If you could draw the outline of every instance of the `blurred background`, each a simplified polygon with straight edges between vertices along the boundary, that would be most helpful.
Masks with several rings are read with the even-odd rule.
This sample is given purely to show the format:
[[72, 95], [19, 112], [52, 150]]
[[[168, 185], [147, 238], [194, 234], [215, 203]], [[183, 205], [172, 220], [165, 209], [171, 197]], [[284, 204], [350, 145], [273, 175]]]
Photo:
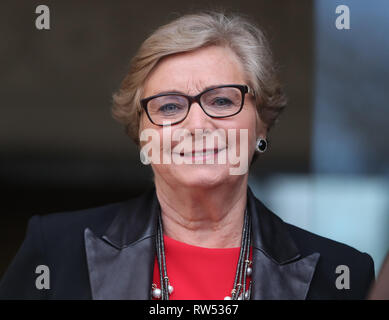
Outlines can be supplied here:
[[[127, 70], [129, 61], [143, 40], [157, 27], [183, 14], [201, 9], [223, 9], [249, 15], [265, 32], [271, 44], [290, 103], [276, 127], [270, 132], [270, 148], [254, 165], [250, 174], [250, 186], [258, 198], [286, 221], [321, 235], [350, 245], [372, 256], [378, 271], [389, 248], [389, 150], [387, 141], [389, 137], [389, 36], [389, 1], [385, 0], [327, 0], [183, 1], [179, 0], [105, 1], [19, 1], [2, 1], [0, 16], [0, 63], [0, 278], [23, 241], [28, 220], [33, 215], [86, 208], [123, 200], [139, 195], [152, 185], [150, 168], [141, 165], [136, 147], [124, 133], [124, 129], [112, 119], [110, 112], [112, 94], [118, 87]], [[35, 26], [35, 8], [42, 3], [50, 8], [50, 30], [37, 30]], [[350, 10], [350, 29], [338, 30], [335, 25], [337, 5], [347, 5]]]

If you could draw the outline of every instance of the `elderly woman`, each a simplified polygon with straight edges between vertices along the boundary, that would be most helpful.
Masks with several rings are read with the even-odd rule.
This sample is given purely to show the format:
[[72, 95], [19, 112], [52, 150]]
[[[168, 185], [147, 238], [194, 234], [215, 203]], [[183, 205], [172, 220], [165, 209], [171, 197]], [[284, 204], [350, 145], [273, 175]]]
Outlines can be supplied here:
[[373, 263], [370, 256], [345, 245], [310, 233], [284, 222], [262, 204], [253, 194], [248, 186], [248, 169], [253, 160], [267, 149], [267, 135], [286, 102], [279, 84], [267, 42], [260, 30], [244, 18], [216, 13], [202, 13], [182, 17], [158, 29], [145, 41], [132, 61], [131, 68], [114, 97], [114, 117], [126, 125], [127, 133], [139, 147], [143, 164], [151, 164], [154, 175], [155, 188], [138, 198], [93, 209], [31, 218], [26, 239], [0, 285], [0, 298], [95, 299], [329, 299], [364, 299], [374, 275]]

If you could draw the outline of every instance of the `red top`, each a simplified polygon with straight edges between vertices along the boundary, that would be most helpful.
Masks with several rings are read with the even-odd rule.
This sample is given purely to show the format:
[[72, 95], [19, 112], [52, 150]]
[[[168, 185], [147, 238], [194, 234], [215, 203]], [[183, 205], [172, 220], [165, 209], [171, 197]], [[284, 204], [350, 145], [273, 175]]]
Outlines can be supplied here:
[[[170, 284], [175, 289], [168, 299], [172, 300], [222, 300], [227, 296], [231, 296], [231, 291], [233, 287], [240, 250], [240, 247], [230, 248], [207, 248], [190, 245], [168, 237], [164, 235], [165, 256], [167, 273]], [[161, 289], [159, 269], [157, 258], [155, 258], [153, 282]], [[247, 289], [251, 277], [246, 277]], [[250, 246], [250, 261], [252, 258], [252, 249]]]

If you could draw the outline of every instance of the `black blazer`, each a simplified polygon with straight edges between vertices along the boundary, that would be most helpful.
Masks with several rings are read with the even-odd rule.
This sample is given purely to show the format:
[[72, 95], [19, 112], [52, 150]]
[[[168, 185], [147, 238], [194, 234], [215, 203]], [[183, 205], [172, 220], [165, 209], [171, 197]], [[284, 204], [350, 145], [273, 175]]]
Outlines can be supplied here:
[[[154, 188], [141, 196], [127, 201], [85, 210], [32, 217], [29, 222], [26, 238], [0, 283], [0, 299], [150, 299], [155, 253], [156, 218], [160, 208]], [[370, 256], [348, 246], [311, 233], [284, 222], [261, 203], [248, 188], [247, 207], [252, 217], [253, 257], [252, 290], [252, 299], [364, 299], [374, 278], [374, 270], [373, 261]], [[34, 284], [38, 276], [35, 272], [38, 265], [47, 265], [50, 271], [50, 288], [38, 290]], [[336, 278], [341, 275], [335, 272], [338, 265], [347, 265], [350, 271], [350, 289], [336, 289]]]

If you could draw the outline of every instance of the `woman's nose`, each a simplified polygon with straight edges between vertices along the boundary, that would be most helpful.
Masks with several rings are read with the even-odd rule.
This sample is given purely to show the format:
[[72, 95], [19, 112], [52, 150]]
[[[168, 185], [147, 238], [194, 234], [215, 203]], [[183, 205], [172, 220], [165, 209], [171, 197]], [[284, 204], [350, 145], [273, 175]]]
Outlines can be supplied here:
[[197, 102], [194, 102], [191, 106], [188, 114], [184, 121], [183, 120], [182, 126], [190, 131], [193, 131], [193, 134], [195, 129], [201, 129], [214, 128], [213, 119], [206, 114], [201, 107]]

